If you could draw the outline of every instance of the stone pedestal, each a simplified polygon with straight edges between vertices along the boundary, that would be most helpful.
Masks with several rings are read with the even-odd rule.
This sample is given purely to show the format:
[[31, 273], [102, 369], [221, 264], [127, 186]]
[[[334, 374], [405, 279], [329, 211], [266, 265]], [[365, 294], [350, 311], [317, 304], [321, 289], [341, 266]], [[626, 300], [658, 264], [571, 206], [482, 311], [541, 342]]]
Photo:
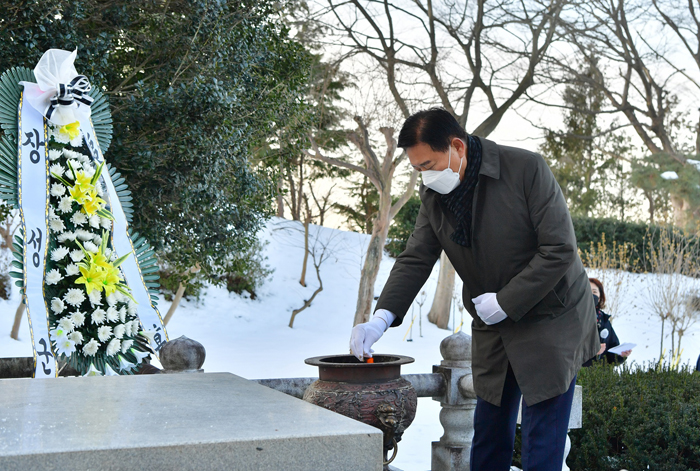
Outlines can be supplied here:
[[50, 470], [134, 470], [269, 470], [302, 471], [319, 469], [380, 471], [382, 467], [382, 433], [374, 428], [228, 373], [202, 373], [186, 375], [161, 375], [0, 380], [0, 469], [7, 471], [35, 469]]

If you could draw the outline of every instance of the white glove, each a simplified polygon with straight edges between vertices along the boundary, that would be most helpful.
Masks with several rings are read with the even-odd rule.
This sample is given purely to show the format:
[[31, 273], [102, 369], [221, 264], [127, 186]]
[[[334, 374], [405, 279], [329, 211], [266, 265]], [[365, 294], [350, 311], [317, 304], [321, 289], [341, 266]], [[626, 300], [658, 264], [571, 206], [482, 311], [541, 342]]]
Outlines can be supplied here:
[[472, 299], [478, 315], [486, 325], [493, 325], [506, 319], [507, 317], [506, 313], [502, 310], [498, 302], [496, 293], [485, 293]]
[[352, 330], [350, 342], [350, 352], [357, 357], [361, 362], [366, 358], [371, 358], [374, 351], [370, 347], [379, 340], [383, 334], [397, 317], [389, 311], [381, 309], [376, 311], [373, 317], [369, 322], [356, 325]]

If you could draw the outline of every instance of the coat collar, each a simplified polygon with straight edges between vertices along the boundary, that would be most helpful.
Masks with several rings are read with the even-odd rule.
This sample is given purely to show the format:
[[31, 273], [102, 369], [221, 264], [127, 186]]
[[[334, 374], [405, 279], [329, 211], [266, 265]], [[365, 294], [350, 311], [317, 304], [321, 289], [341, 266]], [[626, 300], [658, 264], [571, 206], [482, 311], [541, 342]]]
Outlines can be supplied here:
[[479, 175], [485, 175], [494, 179], [500, 179], [500, 162], [498, 145], [494, 142], [481, 137], [477, 137], [480, 141], [482, 145], [482, 160]]

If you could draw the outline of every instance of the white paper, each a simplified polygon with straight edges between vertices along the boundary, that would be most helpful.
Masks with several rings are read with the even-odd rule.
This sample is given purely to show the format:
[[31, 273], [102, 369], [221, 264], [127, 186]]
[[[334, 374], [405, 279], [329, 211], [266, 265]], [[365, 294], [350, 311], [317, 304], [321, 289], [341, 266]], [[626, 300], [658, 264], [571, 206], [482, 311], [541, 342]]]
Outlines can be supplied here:
[[618, 355], [621, 353], [626, 351], [631, 350], [636, 347], [636, 344], [632, 343], [624, 343], [616, 347], [610, 349], [607, 351]]

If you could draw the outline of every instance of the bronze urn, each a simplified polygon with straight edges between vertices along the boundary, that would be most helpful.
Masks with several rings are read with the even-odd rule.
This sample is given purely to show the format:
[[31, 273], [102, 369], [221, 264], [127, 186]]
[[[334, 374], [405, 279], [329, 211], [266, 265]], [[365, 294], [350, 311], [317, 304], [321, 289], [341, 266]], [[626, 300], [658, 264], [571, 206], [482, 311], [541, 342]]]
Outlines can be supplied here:
[[[319, 368], [319, 379], [310, 385], [304, 393], [304, 400], [380, 429], [384, 435], [384, 469], [396, 456], [398, 445], [403, 433], [415, 418], [417, 403], [417, 395], [410, 382], [401, 378], [400, 365], [411, 363], [415, 360], [408, 356], [374, 354], [374, 363], [363, 363], [352, 355], [320, 356], [306, 359], [305, 363]], [[393, 450], [392, 457], [387, 460], [388, 452]]]

